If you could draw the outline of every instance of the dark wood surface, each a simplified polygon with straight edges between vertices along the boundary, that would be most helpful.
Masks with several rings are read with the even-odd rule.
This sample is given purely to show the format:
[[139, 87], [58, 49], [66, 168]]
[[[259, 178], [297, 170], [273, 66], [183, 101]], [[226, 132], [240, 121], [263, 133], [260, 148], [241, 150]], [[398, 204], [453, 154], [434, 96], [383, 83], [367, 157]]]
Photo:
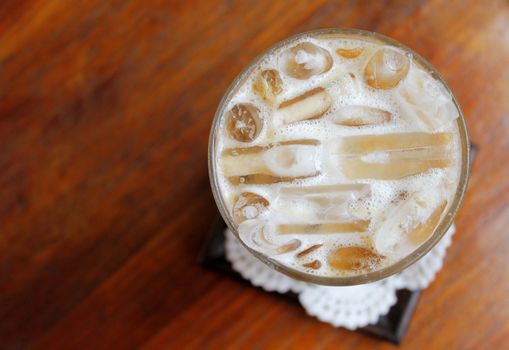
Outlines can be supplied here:
[[329, 348], [366, 349], [395, 347], [359, 333], [339, 330], [308, 317], [301, 308], [198, 266], [197, 257], [215, 210], [207, 175], [207, 141], [210, 124], [220, 99], [230, 82], [254, 57], [288, 35], [320, 27], [355, 27], [384, 33], [412, 47], [438, 68], [450, 85], [465, 112], [472, 140], [480, 146], [466, 198], [457, 220], [458, 230], [438, 278], [423, 294], [402, 346], [414, 349], [502, 349], [509, 344], [509, 9], [508, 1], [274, 1], [59, 0], [1, 0], [0, 9], [0, 349], [198, 349]]

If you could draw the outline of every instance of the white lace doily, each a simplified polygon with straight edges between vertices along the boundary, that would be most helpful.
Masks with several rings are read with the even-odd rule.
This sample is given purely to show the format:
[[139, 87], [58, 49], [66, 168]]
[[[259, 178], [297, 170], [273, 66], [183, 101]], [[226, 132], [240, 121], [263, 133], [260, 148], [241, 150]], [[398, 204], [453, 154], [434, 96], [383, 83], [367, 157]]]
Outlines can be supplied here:
[[255, 286], [260, 287], [267, 291], [283, 293], [291, 291], [299, 294], [299, 301], [308, 314], [337, 327], [342, 327], [353, 330], [376, 322], [381, 315], [385, 315], [396, 302], [396, 290], [405, 288], [413, 290], [426, 288], [434, 279], [436, 274], [442, 267], [447, 248], [451, 243], [455, 228], [453, 224], [438, 244], [427, 254], [417, 262], [402, 272], [377, 282], [357, 286], [345, 287], [331, 287], [315, 285], [298, 281], [268, 267], [248, 252], [230, 231], [226, 230], [226, 242], [225, 246], [226, 256], [232, 265], [234, 270], [238, 272]]
[[247, 250], [229, 230], [225, 230], [226, 240], [225, 248], [226, 256], [232, 265], [233, 269], [241, 274], [243, 278], [248, 280], [255, 286], [260, 287], [267, 291], [271, 292], [276, 291], [280, 293], [284, 293], [291, 291], [295, 293], [299, 293], [306, 288], [307, 284], [293, 279], [281, 273], [270, 268], [260, 261], [250, 253]]

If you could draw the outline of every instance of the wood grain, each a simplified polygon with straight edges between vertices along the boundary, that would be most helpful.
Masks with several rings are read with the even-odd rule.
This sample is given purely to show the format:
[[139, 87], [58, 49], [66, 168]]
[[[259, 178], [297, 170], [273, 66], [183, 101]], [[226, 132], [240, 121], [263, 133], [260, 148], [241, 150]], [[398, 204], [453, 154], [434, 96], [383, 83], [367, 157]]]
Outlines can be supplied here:
[[286, 36], [320, 27], [356, 27], [386, 34], [410, 46], [434, 64], [448, 82], [464, 110], [472, 140], [480, 147], [466, 199], [457, 220], [458, 230], [441, 272], [423, 295], [403, 346], [413, 349], [500, 349], [509, 345], [509, 266], [507, 262], [509, 215], [509, 3], [505, 1], [286, 1], [246, 1], [90, 0], [85, 1], [3, 0], [0, 6], [0, 349], [230, 349], [338, 348], [353, 349], [391, 348], [395, 347], [359, 333], [339, 330], [310, 318], [298, 307], [199, 267], [197, 255], [215, 211], [209, 187], [206, 164], [208, 130], [219, 100], [233, 78], [256, 56]]

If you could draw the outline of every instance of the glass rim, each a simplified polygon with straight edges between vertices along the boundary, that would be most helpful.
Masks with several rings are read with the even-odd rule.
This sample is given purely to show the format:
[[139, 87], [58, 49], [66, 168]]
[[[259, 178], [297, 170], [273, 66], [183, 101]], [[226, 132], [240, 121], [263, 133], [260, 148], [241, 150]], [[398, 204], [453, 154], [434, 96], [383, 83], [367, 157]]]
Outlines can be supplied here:
[[[221, 215], [230, 230], [247, 250], [264, 263], [275, 270], [295, 279], [310, 283], [333, 286], [345, 286], [356, 285], [373, 282], [386, 278], [402, 271], [417, 261], [432, 249], [445, 234], [452, 224], [462, 202], [467, 187], [470, 170], [469, 154], [470, 150], [470, 143], [463, 113], [452, 91], [436, 69], [426, 60], [414, 51], [403, 44], [391, 38], [381, 34], [364, 30], [349, 28], [329, 28], [303, 32], [284, 39], [262, 53], [247, 65], [228, 87], [220, 102], [215, 114], [209, 136], [208, 153], [208, 164], [209, 178], [214, 199]], [[240, 85], [263, 58], [282, 47], [305, 36], [324, 37], [328, 35], [336, 36], [341, 35], [351, 39], [356, 36], [396, 47], [412, 54], [414, 59], [445, 87], [452, 97], [453, 102], [459, 113], [457, 121], [461, 145], [461, 164], [460, 175], [456, 191], [448, 210], [436, 228], [432, 236], [411, 253], [393, 264], [378, 270], [352, 276], [320, 276], [300, 271], [285, 265], [247, 246], [240, 238], [233, 222], [232, 215], [227, 208], [221, 194], [216, 171], [217, 165], [215, 153], [215, 137], [226, 103]]]

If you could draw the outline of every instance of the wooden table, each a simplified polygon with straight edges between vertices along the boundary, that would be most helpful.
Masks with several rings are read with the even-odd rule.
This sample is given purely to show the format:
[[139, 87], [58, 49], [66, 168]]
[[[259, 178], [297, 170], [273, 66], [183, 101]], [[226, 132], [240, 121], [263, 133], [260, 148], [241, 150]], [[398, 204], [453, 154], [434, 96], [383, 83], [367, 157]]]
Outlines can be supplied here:
[[215, 211], [207, 174], [207, 141], [210, 124], [222, 94], [244, 66], [270, 46], [289, 35], [318, 27], [355, 27], [387, 34], [415, 49], [437, 67], [449, 83], [464, 110], [472, 140], [480, 146], [466, 198], [457, 221], [458, 230], [442, 270], [433, 284], [424, 292], [402, 347], [413, 349], [500, 349], [509, 347], [509, 5], [506, 1], [287, 1], [242, 1], [86, 0], [2, 0], [0, 10], [0, 349], [194, 349], [333, 348], [356, 349], [390, 348], [394, 346], [362, 334], [334, 328], [307, 316], [301, 308], [198, 266], [197, 256]]

